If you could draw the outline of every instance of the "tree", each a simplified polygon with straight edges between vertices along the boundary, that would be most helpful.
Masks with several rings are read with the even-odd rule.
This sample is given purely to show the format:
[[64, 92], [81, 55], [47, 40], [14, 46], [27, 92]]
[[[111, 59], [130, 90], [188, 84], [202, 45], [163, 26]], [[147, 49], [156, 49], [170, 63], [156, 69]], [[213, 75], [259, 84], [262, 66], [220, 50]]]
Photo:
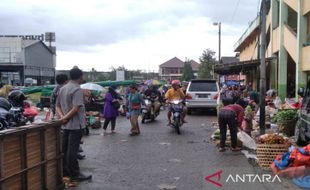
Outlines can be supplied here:
[[201, 64], [200, 65], [198, 73], [198, 78], [203, 79], [212, 79], [213, 69], [214, 66], [216, 62], [215, 56], [215, 52], [210, 49], [205, 49], [207, 50], [204, 50], [202, 55], [199, 59]]
[[186, 61], [184, 65], [183, 70], [182, 80], [185, 81], [189, 81], [194, 78], [193, 70], [191, 65], [190, 62]]

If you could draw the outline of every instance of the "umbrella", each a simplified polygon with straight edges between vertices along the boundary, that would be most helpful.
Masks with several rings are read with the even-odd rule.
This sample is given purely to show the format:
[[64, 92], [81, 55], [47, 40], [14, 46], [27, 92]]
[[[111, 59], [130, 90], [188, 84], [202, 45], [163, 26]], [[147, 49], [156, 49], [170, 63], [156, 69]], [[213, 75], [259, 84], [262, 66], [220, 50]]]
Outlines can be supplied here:
[[233, 86], [238, 85], [238, 82], [232, 81], [228, 81], [226, 82], [227, 86]]
[[160, 82], [158, 80], [150, 79], [152, 80], [148, 80], [143, 84], [149, 85], [147, 86], [152, 85], [160, 85]]
[[99, 85], [94, 83], [84, 83], [86, 84], [82, 84], [81, 87], [83, 89], [95, 91], [106, 91], [106, 89]]

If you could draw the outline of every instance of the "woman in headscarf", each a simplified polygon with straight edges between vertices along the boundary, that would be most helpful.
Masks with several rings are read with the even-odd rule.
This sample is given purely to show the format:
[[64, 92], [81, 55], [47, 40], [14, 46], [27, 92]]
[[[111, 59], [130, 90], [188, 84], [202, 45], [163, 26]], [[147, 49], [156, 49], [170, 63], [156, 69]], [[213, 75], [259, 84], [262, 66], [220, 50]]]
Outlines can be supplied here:
[[116, 120], [119, 115], [119, 113], [118, 109], [120, 108], [120, 104], [119, 101], [120, 97], [118, 93], [115, 91], [116, 87], [112, 86], [110, 87], [109, 87], [108, 91], [105, 96], [105, 101], [103, 115], [105, 119], [103, 127], [104, 133], [105, 135], [106, 133], [106, 131], [109, 124], [111, 121], [111, 131], [112, 135], [114, 132], [115, 134]]
[[144, 102], [142, 95], [140, 94], [136, 85], [132, 85], [130, 88], [130, 93], [128, 97], [127, 105], [130, 116], [130, 120], [132, 128], [131, 127], [131, 132], [130, 136], [135, 136], [140, 134], [140, 130], [139, 125], [138, 118], [141, 113], [141, 105], [145, 103]]

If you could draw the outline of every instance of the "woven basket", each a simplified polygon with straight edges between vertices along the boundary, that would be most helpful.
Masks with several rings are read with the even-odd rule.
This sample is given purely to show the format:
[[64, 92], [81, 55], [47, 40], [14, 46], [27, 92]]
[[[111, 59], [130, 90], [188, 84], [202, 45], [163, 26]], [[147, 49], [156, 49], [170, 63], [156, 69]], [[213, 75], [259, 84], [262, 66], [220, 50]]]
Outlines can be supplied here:
[[295, 132], [295, 128], [297, 121], [295, 118], [294, 120], [282, 121], [278, 121], [277, 123], [279, 130], [279, 132], [283, 133], [287, 136], [289, 137], [294, 136]]
[[257, 153], [258, 163], [261, 168], [265, 169], [269, 169], [270, 167], [270, 166], [275, 159], [277, 155], [280, 155], [288, 151], [289, 145], [283, 144], [257, 144]]

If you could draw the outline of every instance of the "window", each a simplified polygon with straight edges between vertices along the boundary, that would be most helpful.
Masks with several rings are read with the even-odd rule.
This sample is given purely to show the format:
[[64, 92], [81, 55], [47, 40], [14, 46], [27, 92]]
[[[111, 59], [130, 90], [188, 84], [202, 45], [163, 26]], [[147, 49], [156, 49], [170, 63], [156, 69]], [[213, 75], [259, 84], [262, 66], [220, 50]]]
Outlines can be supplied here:
[[219, 90], [217, 88], [216, 82], [210, 81], [192, 81], [189, 88], [189, 91], [202, 91], [204, 92], [211, 91], [211, 92]]

